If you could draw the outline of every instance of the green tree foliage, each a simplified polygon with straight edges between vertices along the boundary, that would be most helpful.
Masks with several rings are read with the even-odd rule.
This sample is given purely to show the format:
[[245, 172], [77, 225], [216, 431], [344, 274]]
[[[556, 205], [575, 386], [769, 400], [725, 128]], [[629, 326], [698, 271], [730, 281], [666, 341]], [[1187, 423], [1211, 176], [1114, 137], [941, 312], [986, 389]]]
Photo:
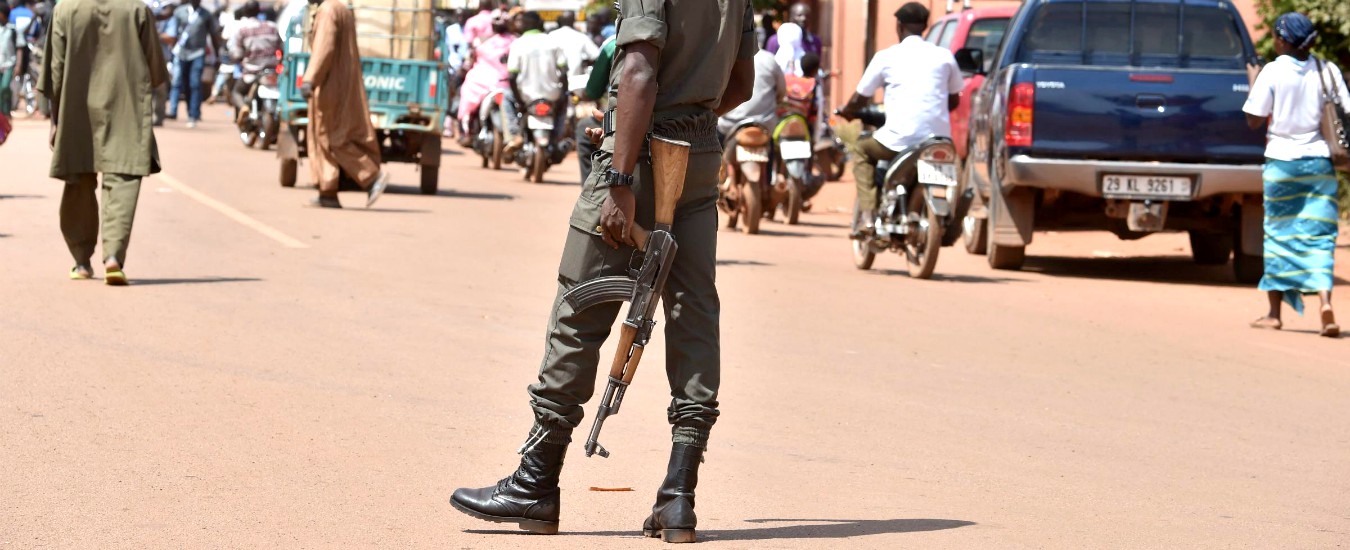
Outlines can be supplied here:
[[1318, 28], [1319, 38], [1313, 49], [1316, 54], [1335, 61], [1342, 67], [1350, 64], [1350, 3], [1345, 0], [1260, 0], [1258, 4], [1258, 15], [1262, 20], [1257, 28], [1265, 35], [1257, 42], [1258, 52], [1269, 61], [1276, 57], [1271, 33], [1275, 20], [1284, 13], [1292, 11], [1300, 12], [1308, 16]]

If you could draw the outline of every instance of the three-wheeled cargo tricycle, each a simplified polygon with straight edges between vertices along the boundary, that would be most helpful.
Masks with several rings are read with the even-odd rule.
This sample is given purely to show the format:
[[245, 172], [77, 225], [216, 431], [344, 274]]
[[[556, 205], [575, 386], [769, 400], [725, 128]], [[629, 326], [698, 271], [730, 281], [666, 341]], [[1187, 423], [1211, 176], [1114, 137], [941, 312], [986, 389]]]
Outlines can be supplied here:
[[[431, 3], [426, 0], [401, 0], [407, 5], [399, 6], [400, 0], [356, 0], [351, 6], [356, 16], [363, 76], [369, 104], [371, 121], [376, 131], [384, 162], [414, 163], [420, 166], [420, 189], [423, 194], [434, 194], [438, 191], [442, 125], [448, 100], [448, 85], [444, 81], [444, 68], [435, 55], [435, 45], [438, 41]], [[280, 165], [280, 184], [292, 188], [296, 183], [300, 160], [307, 157], [308, 103], [301, 97], [300, 90], [310, 57], [307, 41], [300, 52], [285, 53], [278, 117], [286, 125], [279, 134], [277, 148]], [[294, 20], [291, 36], [304, 36], [308, 29], [295, 28], [310, 19], [308, 13]]]

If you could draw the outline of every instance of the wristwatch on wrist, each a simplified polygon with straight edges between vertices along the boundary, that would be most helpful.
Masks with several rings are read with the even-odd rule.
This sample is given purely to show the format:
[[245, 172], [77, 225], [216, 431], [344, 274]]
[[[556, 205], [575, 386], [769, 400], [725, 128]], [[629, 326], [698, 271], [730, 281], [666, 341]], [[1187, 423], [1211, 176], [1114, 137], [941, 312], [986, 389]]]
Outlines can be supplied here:
[[611, 187], [631, 187], [634, 183], [634, 175], [621, 173], [615, 169], [611, 168], [604, 171], [604, 181]]

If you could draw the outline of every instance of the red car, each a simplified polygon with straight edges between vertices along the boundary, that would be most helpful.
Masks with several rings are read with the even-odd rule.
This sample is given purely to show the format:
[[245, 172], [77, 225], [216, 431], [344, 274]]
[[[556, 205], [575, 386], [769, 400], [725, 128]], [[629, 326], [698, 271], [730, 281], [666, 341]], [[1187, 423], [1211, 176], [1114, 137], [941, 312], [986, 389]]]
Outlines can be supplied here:
[[[968, 9], [945, 16], [932, 25], [926, 37], [927, 41], [955, 52], [963, 48], [978, 48], [982, 50], [987, 64], [994, 60], [1008, 23], [1019, 7], [1018, 4], [976, 9]], [[959, 155], [962, 159], [966, 158], [971, 104], [975, 94], [985, 80], [983, 75], [967, 74], [959, 107], [951, 113], [952, 136]]]

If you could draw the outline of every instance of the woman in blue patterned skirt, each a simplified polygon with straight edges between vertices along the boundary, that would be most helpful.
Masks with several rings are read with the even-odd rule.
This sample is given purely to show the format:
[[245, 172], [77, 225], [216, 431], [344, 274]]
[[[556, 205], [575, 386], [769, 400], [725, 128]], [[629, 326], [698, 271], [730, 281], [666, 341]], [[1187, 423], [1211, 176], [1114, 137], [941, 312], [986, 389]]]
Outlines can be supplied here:
[[1263, 68], [1252, 86], [1244, 110], [1251, 128], [1258, 129], [1269, 121], [1264, 178], [1264, 242], [1265, 272], [1258, 288], [1268, 292], [1270, 312], [1250, 324], [1255, 328], [1282, 329], [1281, 301], [1289, 303], [1299, 314], [1303, 312], [1302, 294], [1318, 293], [1321, 304], [1321, 336], [1339, 337], [1330, 299], [1333, 282], [1333, 257], [1338, 230], [1337, 179], [1330, 158], [1330, 150], [1319, 129], [1325, 90], [1336, 89], [1344, 105], [1350, 106], [1350, 97], [1338, 66], [1309, 54], [1317, 35], [1309, 18], [1293, 11], [1280, 17], [1274, 26], [1274, 40], [1278, 58]]

